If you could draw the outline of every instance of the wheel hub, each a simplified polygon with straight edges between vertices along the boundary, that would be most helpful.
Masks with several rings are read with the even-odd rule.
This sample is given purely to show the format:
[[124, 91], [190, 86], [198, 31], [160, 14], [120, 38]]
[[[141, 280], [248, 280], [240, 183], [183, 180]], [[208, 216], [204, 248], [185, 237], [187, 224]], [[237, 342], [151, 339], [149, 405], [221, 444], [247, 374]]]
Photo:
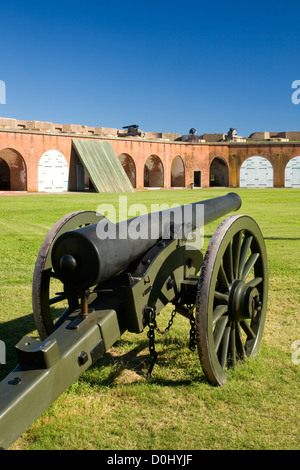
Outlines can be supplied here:
[[261, 305], [260, 296], [259, 292], [256, 287], [250, 287], [243, 281], [235, 280], [232, 285], [229, 298], [229, 314], [232, 322], [239, 322], [243, 320], [250, 319], [254, 321], [258, 314], [261, 309]]

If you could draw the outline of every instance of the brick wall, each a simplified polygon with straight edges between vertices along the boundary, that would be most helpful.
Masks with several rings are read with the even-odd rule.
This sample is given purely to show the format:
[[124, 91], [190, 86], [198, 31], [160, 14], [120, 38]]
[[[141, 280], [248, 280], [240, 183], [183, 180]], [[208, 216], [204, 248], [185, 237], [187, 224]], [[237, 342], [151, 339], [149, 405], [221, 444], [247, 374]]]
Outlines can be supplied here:
[[[26, 123], [27, 129], [20, 128], [20, 121], [9, 120], [9, 125], [19, 125], [15, 129], [4, 127], [3, 118], [0, 122], [0, 159], [8, 160], [11, 170], [11, 189], [33, 191], [38, 191], [38, 164], [43, 154], [49, 150], [58, 150], [66, 158], [69, 168], [69, 184], [70, 190], [77, 190], [76, 166], [79, 162], [78, 157], [72, 147], [72, 138], [95, 138], [109, 141], [118, 156], [125, 154], [129, 155], [134, 161], [136, 170], [136, 189], [144, 189], [144, 167], [147, 159], [152, 155], [158, 156], [161, 160], [164, 171], [164, 188], [171, 188], [171, 180], [172, 162], [176, 156], [180, 156], [184, 164], [185, 172], [185, 186], [189, 187], [194, 181], [194, 171], [201, 171], [202, 188], [209, 187], [210, 183], [210, 165], [215, 157], [221, 157], [227, 165], [229, 176], [229, 187], [238, 187], [240, 167], [245, 159], [251, 156], [257, 155], [265, 157], [272, 163], [274, 170], [274, 187], [284, 186], [284, 170], [288, 161], [295, 156], [300, 155], [300, 142], [294, 143], [284, 142], [268, 142], [226, 143], [203, 143], [199, 144], [174, 141], [160, 138], [153, 140], [145, 138], [122, 138], [83, 133], [75, 133], [76, 129], [71, 126], [68, 133], [61, 132], [55, 133], [46, 129], [41, 130], [45, 123], [38, 126], [36, 121], [32, 125], [34, 129], [28, 129], [31, 124]], [[12, 164], [12, 155], [15, 155], [15, 165]], [[21, 181], [26, 174], [26, 181], [24, 185]], [[112, 129], [105, 128], [105, 132], [112, 132]], [[11, 149], [13, 153], [9, 153], [7, 149]]]

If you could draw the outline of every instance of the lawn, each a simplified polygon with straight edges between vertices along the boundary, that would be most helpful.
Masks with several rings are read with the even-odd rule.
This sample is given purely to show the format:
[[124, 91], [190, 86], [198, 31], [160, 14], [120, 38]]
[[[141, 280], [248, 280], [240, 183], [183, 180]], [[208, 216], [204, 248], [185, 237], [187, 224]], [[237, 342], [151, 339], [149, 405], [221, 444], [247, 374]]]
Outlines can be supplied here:
[[[189, 323], [182, 317], [176, 316], [168, 335], [157, 339], [158, 362], [154, 369], [152, 381], [146, 382], [146, 376], [149, 360], [147, 330], [138, 335], [125, 333], [103, 357], [66, 391], [53, 404], [11, 448], [18, 449], [192, 450], [201, 449], [300, 449], [299, 402], [300, 370], [300, 328], [299, 324], [300, 288], [300, 189], [237, 189], [244, 203], [238, 213], [250, 215], [258, 222], [265, 238], [269, 267], [269, 305], [262, 345], [257, 357], [237, 366], [230, 374], [224, 387], [213, 387], [209, 385], [202, 371], [197, 353], [189, 351]], [[72, 194], [60, 195], [30, 195], [0, 196], [0, 258], [1, 262], [0, 279], [0, 339], [6, 343], [6, 365], [0, 365], [0, 380], [17, 364], [13, 346], [26, 334], [36, 335], [31, 309], [31, 284], [36, 257], [44, 238], [51, 227], [64, 215], [75, 210], [96, 210], [101, 203], [113, 203], [118, 211], [118, 194]], [[145, 204], [149, 210], [153, 203], [184, 204], [225, 194], [229, 191], [222, 188], [202, 190], [144, 191], [128, 194], [128, 205], [135, 203]], [[159, 318], [159, 327], [167, 326], [171, 311], [169, 306]], [[205, 228], [206, 244], [220, 222], [220, 219]]]

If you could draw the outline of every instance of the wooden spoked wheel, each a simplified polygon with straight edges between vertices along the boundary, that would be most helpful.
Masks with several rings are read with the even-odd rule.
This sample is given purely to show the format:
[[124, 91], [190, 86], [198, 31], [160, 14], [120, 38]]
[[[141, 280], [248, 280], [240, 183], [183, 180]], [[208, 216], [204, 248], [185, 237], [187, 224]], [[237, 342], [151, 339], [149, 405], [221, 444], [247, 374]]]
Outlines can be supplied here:
[[234, 215], [227, 218], [219, 225], [210, 242], [204, 258], [197, 289], [196, 314], [196, 334], [198, 351], [202, 368], [209, 382], [216, 385], [223, 385], [226, 381], [229, 367], [235, 367], [238, 361], [257, 354], [261, 342], [266, 316], [268, 288], [268, 273], [266, 249], [263, 237], [259, 228], [255, 221], [247, 216], [238, 216]]
[[35, 323], [41, 339], [43, 340], [48, 337], [71, 311], [78, 307], [78, 297], [73, 293], [68, 291], [66, 287], [57, 279], [52, 268], [51, 255], [52, 247], [55, 241], [62, 233], [74, 230], [81, 227], [99, 222], [104, 217], [92, 211], [76, 211], [65, 216], [56, 223], [49, 232], [44, 241], [39, 252], [36, 262], [33, 276], [32, 291], [32, 304]]

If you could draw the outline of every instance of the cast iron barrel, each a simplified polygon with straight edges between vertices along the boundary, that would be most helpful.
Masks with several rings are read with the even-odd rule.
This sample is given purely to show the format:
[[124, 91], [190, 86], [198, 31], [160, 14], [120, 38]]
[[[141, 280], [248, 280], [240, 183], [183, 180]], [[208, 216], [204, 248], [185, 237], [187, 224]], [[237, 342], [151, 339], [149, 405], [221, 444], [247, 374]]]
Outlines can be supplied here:
[[83, 291], [125, 271], [132, 262], [140, 258], [162, 238], [183, 238], [188, 236], [190, 232], [240, 208], [241, 200], [237, 194], [229, 193], [228, 195], [193, 203], [139, 216], [114, 224], [104, 217], [99, 223], [80, 228], [63, 234], [54, 243], [52, 251], [52, 265], [56, 275], [63, 283], [75, 289]]

